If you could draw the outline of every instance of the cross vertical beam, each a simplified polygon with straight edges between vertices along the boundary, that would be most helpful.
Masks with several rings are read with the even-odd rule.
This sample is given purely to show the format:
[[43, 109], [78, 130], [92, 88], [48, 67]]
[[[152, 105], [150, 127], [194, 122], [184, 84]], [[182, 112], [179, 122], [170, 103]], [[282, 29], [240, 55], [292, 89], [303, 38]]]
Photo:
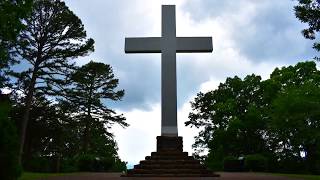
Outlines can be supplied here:
[[161, 60], [161, 109], [161, 129], [162, 135], [167, 136], [178, 136], [177, 123], [177, 102], [176, 63], [176, 29], [175, 6], [164, 5], [162, 9], [162, 34], [161, 45], [162, 49]]

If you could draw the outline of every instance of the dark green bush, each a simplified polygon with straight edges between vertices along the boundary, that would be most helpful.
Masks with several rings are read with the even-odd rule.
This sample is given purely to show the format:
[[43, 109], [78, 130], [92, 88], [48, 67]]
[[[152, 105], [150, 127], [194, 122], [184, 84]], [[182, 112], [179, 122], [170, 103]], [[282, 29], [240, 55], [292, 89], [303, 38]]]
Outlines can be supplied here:
[[69, 172], [74, 172], [78, 171], [78, 169], [74, 160], [75, 159], [70, 158], [67, 158], [63, 159], [61, 163], [60, 172], [66, 173]]
[[238, 160], [238, 158], [232, 156], [228, 156], [224, 158], [223, 165], [223, 169], [224, 171], [237, 172], [243, 171], [243, 160]]
[[249, 171], [253, 171], [257, 172], [266, 171], [267, 165], [267, 158], [260, 154], [254, 154], [252, 155], [248, 155], [245, 157], [244, 164], [245, 169]]
[[222, 171], [223, 169], [223, 161], [224, 159], [223, 154], [224, 154], [222, 146], [220, 146], [217, 150], [213, 152], [211, 151], [209, 152], [207, 157], [205, 158], [204, 163], [209, 169], [216, 171]]
[[84, 155], [80, 155], [77, 159], [77, 166], [79, 171], [85, 171], [96, 172], [100, 172], [113, 171], [115, 163], [115, 161], [113, 157], [98, 157], [93, 155], [87, 154], [82, 154]]
[[77, 158], [77, 166], [79, 171], [94, 171], [95, 162], [94, 162], [95, 160], [95, 156], [87, 154], [83, 154], [78, 157]]
[[287, 157], [282, 159], [278, 162], [279, 166], [279, 168], [278, 172], [287, 173], [308, 173], [307, 168], [306, 169], [307, 165], [306, 163], [302, 158], [296, 157]]
[[116, 159], [114, 164], [113, 165], [112, 169], [110, 170], [113, 172], [123, 172], [127, 171], [126, 162], [119, 160], [121, 159]]
[[19, 145], [17, 132], [16, 128], [14, 124], [8, 117], [8, 116], [10, 109], [10, 105], [8, 99], [9, 98], [4, 95], [0, 94], [0, 179], [3, 180], [12, 180], [17, 179], [21, 174], [22, 167], [19, 164], [19, 158], [18, 160], [19, 152]]
[[24, 169], [24, 170], [34, 172], [53, 172], [53, 167], [52, 167], [54, 163], [51, 161], [46, 157], [32, 157], [32, 158], [27, 160], [27, 161], [23, 163]]

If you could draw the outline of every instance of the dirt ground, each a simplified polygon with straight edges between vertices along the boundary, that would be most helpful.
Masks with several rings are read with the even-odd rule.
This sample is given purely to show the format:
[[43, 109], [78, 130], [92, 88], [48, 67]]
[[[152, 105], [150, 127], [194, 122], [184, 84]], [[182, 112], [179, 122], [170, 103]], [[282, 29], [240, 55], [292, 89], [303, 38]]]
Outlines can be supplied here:
[[148, 180], [200, 180], [252, 180], [298, 180], [298, 179], [272, 175], [267, 174], [245, 173], [234, 173], [218, 172], [219, 175], [220, 173], [220, 177], [211, 178], [207, 177], [203, 178], [199, 177], [200, 178], [184, 178], [186, 177], [174, 178], [167, 177], [155, 178], [146, 177], [144, 178], [120, 177], [121, 174], [117, 173], [85, 173], [81, 174], [64, 176], [56, 177], [52, 177], [44, 179], [42, 180], [137, 180], [141, 179]]

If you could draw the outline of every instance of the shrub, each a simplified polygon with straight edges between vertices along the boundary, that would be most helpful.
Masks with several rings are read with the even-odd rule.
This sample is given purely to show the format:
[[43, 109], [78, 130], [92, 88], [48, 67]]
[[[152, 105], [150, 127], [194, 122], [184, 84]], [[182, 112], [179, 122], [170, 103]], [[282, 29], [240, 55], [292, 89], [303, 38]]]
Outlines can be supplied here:
[[302, 158], [291, 156], [287, 156], [289, 157], [283, 158], [278, 162], [279, 166], [279, 172], [286, 173], [308, 173], [305, 162]]
[[9, 101], [7, 96], [5, 95], [0, 94], [0, 179], [3, 180], [13, 180], [18, 178], [21, 174], [21, 165], [20, 167], [18, 156], [19, 158], [19, 145], [17, 132], [16, 128], [14, 124], [8, 117], [9, 112], [10, 110], [10, 106]]
[[248, 155], [245, 157], [244, 164], [246, 170], [251, 171], [265, 171], [267, 167], [267, 160], [263, 155], [259, 154], [254, 154], [252, 155]]
[[80, 155], [77, 159], [77, 166], [79, 171], [83, 171], [98, 172], [112, 171], [115, 164], [115, 161], [113, 157], [99, 157], [89, 154], [82, 154], [84, 155]]
[[35, 156], [23, 163], [24, 167], [24, 168], [26, 171], [37, 172], [43, 172], [41, 173], [48, 172], [53, 172], [51, 165], [54, 163], [51, 161], [46, 157], [37, 157]]
[[77, 166], [79, 171], [94, 171], [94, 168], [95, 164], [94, 166], [95, 157], [93, 155], [84, 154], [80, 155], [77, 159]]
[[75, 159], [69, 158], [64, 158], [61, 163], [60, 172], [65, 173], [70, 172], [74, 172], [78, 171], [78, 169], [74, 160]]
[[210, 169], [216, 171], [222, 171], [223, 169], [223, 160], [224, 160], [223, 156], [224, 152], [223, 153], [223, 148], [221, 145], [217, 150], [213, 152], [214, 151], [209, 151], [208, 155], [205, 159], [204, 164]]
[[126, 168], [127, 163], [123, 161], [121, 161], [121, 160], [117, 158], [115, 161], [114, 165], [113, 163], [112, 171], [115, 172], [123, 172], [127, 171], [127, 166]]
[[243, 160], [238, 160], [238, 158], [232, 156], [228, 156], [224, 158], [223, 165], [223, 170], [226, 171], [236, 172], [243, 171]]

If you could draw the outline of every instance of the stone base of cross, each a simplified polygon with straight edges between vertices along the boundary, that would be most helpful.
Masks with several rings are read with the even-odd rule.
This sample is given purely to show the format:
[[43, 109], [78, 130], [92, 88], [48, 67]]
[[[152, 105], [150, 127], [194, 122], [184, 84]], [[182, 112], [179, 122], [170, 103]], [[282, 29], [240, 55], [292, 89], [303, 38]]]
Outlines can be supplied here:
[[125, 53], [161, 53], [161, 135], [164, 136], [178, 137], [177, 118], [177, 101], [176, 68], [176, 53], [208, 52], [212, 52], [212, 37], [176, 37], [176, 30], [175, 5], [162, 5], [162, 37], [127, 38], [125, 40]]

